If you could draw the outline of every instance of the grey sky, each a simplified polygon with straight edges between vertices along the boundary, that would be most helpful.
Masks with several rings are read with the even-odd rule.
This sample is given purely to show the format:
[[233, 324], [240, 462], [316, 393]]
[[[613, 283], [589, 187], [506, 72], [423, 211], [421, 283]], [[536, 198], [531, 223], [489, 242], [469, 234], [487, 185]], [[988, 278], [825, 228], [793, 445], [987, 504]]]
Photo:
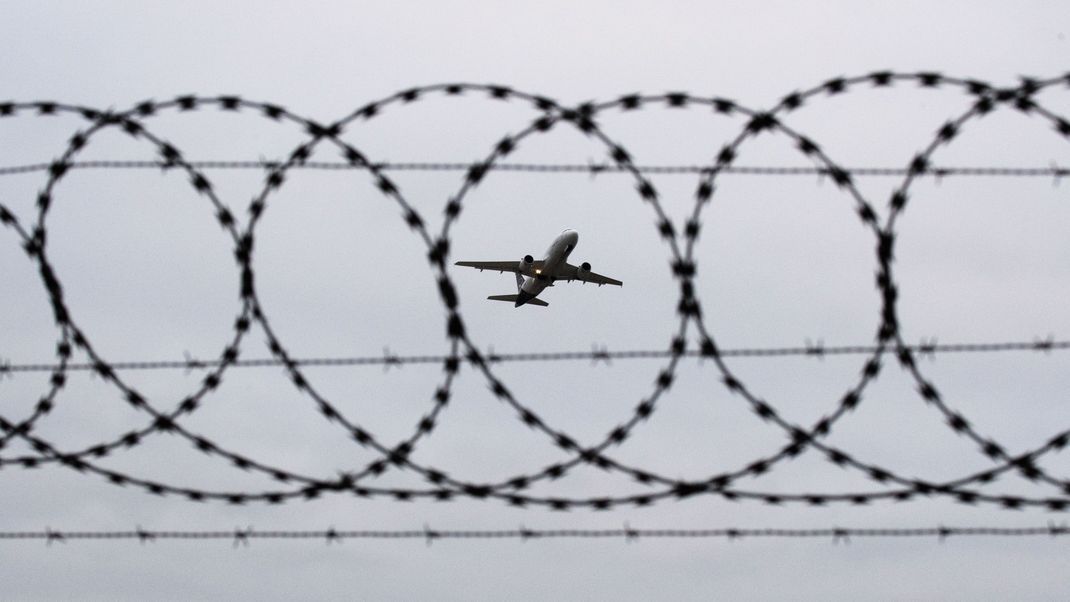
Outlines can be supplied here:
[[[1066, 72], [1068, 8], [1060, 2], [586, 3], [49, 3], [3, 2], [0, 101], [53, 100], [107, 109], [183, 94], [235, 94], [326, 123], [401, 89], [446, 82], [498, 83], [569, 103], [672, 91], [726, 97], [757, 110], [834, 77], [925, 70], [1012, 86], [1019, 76], [1054, 77]], [[226, 542], [0, 544], [0, 592], [13, 599], [209, 598], [537, 599], [682, 598], [1057, 598], [1065, 587], [1065, 539], [852, 541], [705, 540], [478, 542], [257, 542], [236, 551]], [[573, 258], [626, 283], [621, 289], [562, 284], [544, 293], [550, 308], [514, 308], [484, 298], [513, 291], [512, 276], [451, 269], [472, 340], [499, 352], [664, 349], [677, 327], [677, 290], [650, 206], [641, 202], [628, 175], [492, 173], [467, 199], [452, 234], [451, 260], [501, 260], [541, 253], [562, 228], [581, 233]], [[108, 361], [217, 356], [240, 306], [231, 244], [207, 204], [178, 172], [76, 170], [57, 185], [47, 247], [75, 318]], [[156, 497], [66, 469], [0, 470], [0, 529], [320, 529], [444, 529], [761, 527], [1037, 526], [1066, 515], [965, 506], [943, 498], [855, 507], [774, 507], [707, 496], [603, 513], [513, 509], [497, 501], [408, 502], [326, 495], [316, 501], [237, 507]], [[444, 314], [420, 241], [364, 172], [291, 171], [257, 229], [257, 288], [271, 324], [294, 357], [446, 353]], [[851, 199], [826, 177], [721, 177], [696, 249], [706, 324], [722, 347], [870, 344], [879, 323], [873, 234], [861, 226]], [[1065, 189], [1044, 178], [949, 178], [918, 181], [899, 224], [896, 267], [904, 338], [945, 342], [1014, 341], [1069, 334]], [[245, 455], [324, 479], [375, 459], [322, 417], [279, 368], [234, 368], [184, 426]], [[746, 464], [784, 445], [785, 435], [726, 392], [712, 363], [688, 360], [654, 414], [612, 458], [674, 477], [699, 478]], [[1066, 427], [1067, 355], [943, 355], [921, 364], [952, 406], [1011, 450], [1028, 450]], [[846, 167], [901, 167], [973, 100], [957, 89], [904, 86], [816, 98], [784, 120]], [[916, 395], [914, 381], [890, 361], [857, 410], [838, 423], [828, 443], [902, 474], [937, 481], [987, 469], [991, 464]], [[452, 401], [413, 457], [471, 481], [494, 481], [564, 459], [563, 453], [490, 394], [484, 377], [466, 368], [454, 383]], [[468, 95], [398, 106], [343, 136], [375, 161], [468, 161], [483, 158], [504, 134], [519, 132], [537, 115], [529, 106]], [[495, 370], [518, 398], [580, 441], [599, 441], [651, 391], [661, 360], [618, 360], [608, 366], [578, 362], [505, 364]], [[442, 370], [431, 366], [309, 368], [315, 386], [384, 442], [403, 439], [429, 407]], [[599, 116], [599, 125], [641, 164], [706, 164], [745, 123], [701, 109], [658, 108]], [[278, 159], [306, 138], [295, 126], [205, 109], [152, 117], [144, 125], [192, 159]], [[863, 356], [730, 360], [732, 370], [791, 421], [811, 425], [856, 381]], [[10, 229], [0, 229], [0, 361], [51, 362], [57, 336], [40, 279]], [[933, 155], [937, 165], [1070, 166], [1067, 143], [1040, 118], [1005, 110], [969, 124], [955, 143]], [[196, 453], [186, 441], [163, 434], [100, 465], [155, 480], [212, 490], [273, 489], [275, 482]], [[146, 423], [111, 386], [78, 372], [35, 432], [74, 450]], [[81, 118], [25, 116], [0, 121], [0, 165], [47, 162], [61, 153]], [[774, 492], [875, 491], [880, 486], [811, 452], [739, 487]], [[583, 164], [605, 158], [605, 147], [564, 126], [524, 142], [509, 161]], [[391, 172], [404, 195], [438, 229], [442, 205], [461, 185], [459, 173]], [[623, 477], [580, 467], [558, 482], [537, 484], [531, 494], [572, 497], [635, 494], [645, 489]], [[199, 380], [175, 370], [123, 373], [160, 408], [170, 408]], [[784, 136], [766, 134], [741, 146], [739, 165], [811, 165]], [[240, 216], [262, 183], [260, 172], [207, 170], [219, 197]], [[0, 415], [24, 417], [46, 386], [47, 373], [0, 380]], [[0, 177], [0, 200], [28, 224], [45, 173]], [[80, 159], [152, 159], [151, 146], [109, 131], [95, 137]], [[695, 175], [651, 176], [678, 229], [693, 205]], [[859, 189], [882, 214], [896, 178], [859, 178]], [[1044, 497], [1056, 492], [1009, 476], [984, 491]], [[1065, 85], [1037, 96], [1053, 112], [1070, 115]], [[243, 359], [270, 356], [256, 327], [241, 346]], [[391, 471], [374, 485], [424, 488], [416, 475]], [[1040, 465], [1054, 475], [1070, 475], [1070, 459], [1050, 453]], [[312, 158], [336, 161], [337, 150], [324, 143]], [[2, 456], [25, 453], [26, 444], [11, 443]]]

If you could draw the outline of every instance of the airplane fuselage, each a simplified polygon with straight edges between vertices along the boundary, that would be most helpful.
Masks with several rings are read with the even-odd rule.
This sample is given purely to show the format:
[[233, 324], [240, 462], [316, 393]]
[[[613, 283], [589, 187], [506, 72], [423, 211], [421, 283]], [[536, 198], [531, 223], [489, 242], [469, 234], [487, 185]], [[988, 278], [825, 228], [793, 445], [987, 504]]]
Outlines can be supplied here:
[[575, 230], [567, 229], [557, 236], [547, 250], [544, 259], [537, 259], [531, 255], [525, 255], [518, 261], [456, 261], [455, 265], [483, 270], [493, 270], [503, 273], [508, 272], [514, 274], [516, 280], [517, 294], [489, 295], [487, 300], [513, 302], [515, 307], [526, 305], [548, 307], [549, 303], [537, 297], [544, 289], [557, 283], [579, 281], [583, 283], [592, 283], [598, 286], [608, 285], [623, 286], [621, 281], [591, 271], [591, 264], [583, 261], [579, 266], [570, 264], [567, 260], [577, 245], [579, 236]]
[[519, 288], [518, 297], [515, 302], [515, 306], [519, 307], [542, 292], [547, 286], [553, 286], [554, 279], [548, 275], [556, 273], [557, 268], [565, 264], [569, 256], [578, 243], [578, 233], [573, 230], [565, 230], [555, 239], [546, 252], [545, 259], [540, 269], [533, 270], [533, 274], [525, 276], [523, 284]]

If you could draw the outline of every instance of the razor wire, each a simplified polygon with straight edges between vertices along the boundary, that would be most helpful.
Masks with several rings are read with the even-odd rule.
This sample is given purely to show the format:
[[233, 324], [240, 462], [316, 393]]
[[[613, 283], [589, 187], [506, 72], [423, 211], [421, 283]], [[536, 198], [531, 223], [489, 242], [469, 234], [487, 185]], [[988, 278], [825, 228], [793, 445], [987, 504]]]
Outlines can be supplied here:
[[[602, 510], [707, 494], [730, 500], [754, 500], [773, 505], [795, 503], [817, 506], [837, 502], [856, 504], [942, 495], [966, 504], [990, 504], [1006, 508], [1038, 507], [1061, 512], [1070, 504], [1070, 480], [1044, 471], [1036, 462], [1046, 454], [1060, 452], [1070, 441], [1070, 429], [1058, 432], [1032, 450], [1015, 453], [977, 431], [963, 414], [951, 407], [915, 361], [933, 345], [912, 346], [903, 342], [897, 312], [898, 291], [892, 271], [897, 219], [907, 206], [914, 180], [941, 175], [932, 158], [976, 118], [1007, 107], [1049, 122], [1059, 136], [1070, 139], [1070, 122], [1039, 105], [1037, 92], [1070, 81], [1070, 75], [1043, 80], [1028, 79], [1006, 88], [934, 73], [877, 72], [852, 78], [835, 78], [805, 91], [790, 93], [770, 110], [755, 110], [724, 98], [672, 93], [657, 95], [630, 94], [611, 101], [567, 106], [548, 98], [497, 85], [445, 84], [409, 89], [368, 104], [329, 124], [301, 117], [277, 105], [230, 96], [183, 96], [167, 101], [146, 101], [120, 113], [54, 102], [0, 103], [0, 118], [67, 113], [83, 117], [89, 125], [72, 136], [64, 153], [46, 167], [47, 181], [36, 199], [37, 219], [25, 225], [0, 202], [0, 222], [15, 234], [40, 274], [59, 333], [56, 364], [34, 368], [51, 372], [48, 388], [29, 416], [12, 420], [0, 416], [0, 446], [16, 439], [27, 442], [34, 454], [0, 457], [0, 467], [55, 464], [158, 495], [173, 495], [194, 501], [217, 500], [235, 504], [310, 499], [332, 492], [400, 500], [472, 498], [560, 510], [583, 508]], [[606, 167], [633, 179], [638, 198], [654, 212], [659, 235], [670, 255], [673, 276], [680, 286], [679, 321], [665, 349], [651, 352], [666, 361], [632, 412], [598, 442], [585, 443], [545, 420], [514, 395], [494, 370], [500, 357], [471, 341], [459, 308], [458, 294], [447, 269], [451, 228], [459, 218], [466, 196], [523, 143], [564, 124], [606, 148]], [[850, 197], [862, 225], [874, 235], [882, 309], [874, 345], [854, 349], [865, 357], [857, 380], [826, 414], [810, 426], [793, 424], [781, 416], [775, 405], [752, 391], [723, 361], [731, 353], [721, 349], [708, 329], [693, 285], [697, 274], [694, 252], [704, 209], [715, 195], [718, 177], [732, 171], [742, 144], [766, 132], [790, 138], [798, 150]], [[432, 357], [444, 370], [428, 409], [405, 440], [385, 442], [343, 412], [301, 370], [309, 363], [293, 356], [274, 331], [258, 295], [253, 264], [256, 226], [268, 207], [268, 198], [284, 185], [289, 170], [302, 168], [320, 143], [336, 146], [349, 168], [368, 173], [380, 194], [397, 206], [406, 224], [424, 244], [446, 315], [449, 354]], [[196, 360], [207, 373], [173, 409], [162, 409], [119, 374], [132, 365], [111, 363], [98, 353], [67, 307], [61, 282], [48, 258], [47, 221], [57, 187], [72, 169], [94, 135], [113, 127], [154, 148], [160, 157], [152, 166], [185, 171], [195, 192], [208, 201], [214, 216], [232, 242], [238, 271], [240, 305], [229, 341], [214, 360]], [[291, 381], [322, 416], [379, 457], [360, 469], [326, 479], [287, 470], [236, 452], [183, 426], [180, 419], [197, 411], [239, 359], [241, 345], [254, 324], [266, 335], [273, 362], [284, 367]], [[479, 161], [458, 167], [464, 175], [457, 191], [448, 198], [441, 230], [434, 233], [388, 174], [391, 164], [374, 161], [340, 137], [351, 125], [429, 98], [467, 96], [498, 102], [516, 101], [530, 106], [537, 116], [525, 129], [506, 135]], [[787, 125], [782, 117], [821, 97], [844, 94], [865, 85], [883, 88], [907, 82], [929, 89], [955, 88], [966, 92], [969, 107], [938, 130], [936, 137], [894, 174], [904, 178], [888, 202], [890, 216], [881, 224], [871, 202], [855, 188], [853, 172], [840, 166], [811, 139]], [[737, 468], [698, 479], [677, 479], [616, 460], [608, 454], [651, 417], [672, 386], [681, 359], [696, 356], [713, 361], [728, 391], [742, 398], [761, 420], [784, 431], [792, 442]], [[914, 378], [920, 397], [940, 412], [951, 431], [972, 441], [994, 466], [944, 483], [907, 477], [823, 442], [840, 419], [860, 404], [867, 387], [879, 376], [888, 353]], [[434, 430], [451, 397], [455, 377], [463, 364], [482, 374], [495, 397], [570, 458], [492, 483], [470, 482], [410, 458], [417, 445]], [[249, 202], [245, 224], [220, 200], [204, 171], [213, 165], [188, 161], [177, 147], [153, 134], [144, 124], [156, 114], [214, 107], [226, 112], [252, 112], [301, 129], [309, 137], [282, 161], [256, 164], [267, 172], [261, 191]], [[667, 217], [654, 184], [628, 151], [603, 131], [596, 118], [609, 111], [627, 113], [651, 107], [706, 110], [711, 115], [745, 120], [740, 133], [721, 148], [710, 165], [699, 169], [694, 209], [681, 227]], [[95, 460], [138, 445], [160, 432], [181, 436], [200, 452], [272, 478], [285, 488], [260, 491], [220, 491], [177, 486], [102, 467]], [[79, 450], [66, 450], [34, 433], [37, 423], [51, 412], [71, 370], [88, 368], [149, 419], [144, 427]], [[822, 455], [835, 465], [856, 470], [884, 487], [876, 491], [825, 493], [775, 493], [741, 488], [736, 481], [763, 474], [809, 450]], [[533, 484], [558, 479], [581, 465], [627, 476], [644, 487], [643, 493], [622, 496], [558, 497], [526, 493]], [[1056, 490], [1053, 497], [994, 495], [976, 489], [1012, 472]], [[363, 483], [392, 469], [419, 474], [429, 485], [423, 489], [377, 487]], [[71, 362], [74, 348], [89, 358], [88, 365]], [[1056, 166], [1043, 173], [1059, 179], [1065, 171]], [[697, 348], [688, 348], [688, 334], [697, 336]]]

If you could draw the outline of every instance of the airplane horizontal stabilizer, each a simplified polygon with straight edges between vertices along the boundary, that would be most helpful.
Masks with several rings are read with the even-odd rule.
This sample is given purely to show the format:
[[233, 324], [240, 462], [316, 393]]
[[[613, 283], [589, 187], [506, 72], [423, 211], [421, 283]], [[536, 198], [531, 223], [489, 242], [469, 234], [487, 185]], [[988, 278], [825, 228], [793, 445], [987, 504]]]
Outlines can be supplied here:
[[[518, 295], [496, 295], [488, 296], [489, 300], [516, 302]], [[537, 298], [530, 298], [523, 304], [528, 305], [534, 305], [546, 307], [549, 303]]]

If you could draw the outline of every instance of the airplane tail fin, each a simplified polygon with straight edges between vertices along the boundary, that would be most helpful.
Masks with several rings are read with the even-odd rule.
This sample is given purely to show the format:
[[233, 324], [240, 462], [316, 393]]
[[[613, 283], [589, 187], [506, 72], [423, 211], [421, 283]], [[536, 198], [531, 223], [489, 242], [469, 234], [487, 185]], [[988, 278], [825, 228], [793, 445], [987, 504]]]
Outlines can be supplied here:
[[[487, 298], [490, 300], [516, 302], [519, 296], [520, 295], [494, 295]], [[548, 307], [548, 303], [538, 298], [530, 298], [525, 301], [523, 305], [535, 305], [544, 307]]]

